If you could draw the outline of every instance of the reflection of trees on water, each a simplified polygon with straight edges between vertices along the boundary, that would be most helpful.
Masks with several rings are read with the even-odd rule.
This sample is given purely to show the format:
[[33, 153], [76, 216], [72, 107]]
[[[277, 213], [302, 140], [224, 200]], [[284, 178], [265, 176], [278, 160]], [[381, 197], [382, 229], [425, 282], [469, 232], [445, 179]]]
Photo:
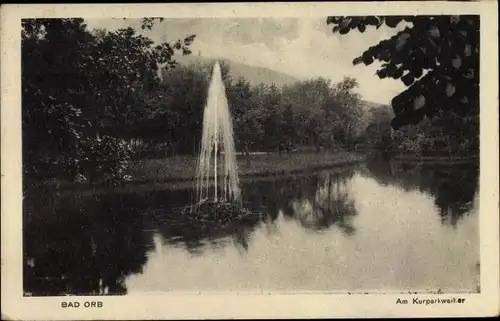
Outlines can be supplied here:
[[[307, 211], [295, 211], [303, 225], [311, 228], [318, 229], [326, 228], [335, 224], [347, 234], [352, 234], [354, 231], [351, 221], [352, 217], [356, 214], [356, 210], [354, 200], [349, 198], [349, 187], [347, 178], [353, 175], [351, 171], [350, 176], [341, 176], [330, 173], [321, 174], [321, 182], [318, 187], [315, 197], [312, 202], [308, 199], [305, 204], [311, 210]], [[299, 203], [302, 208], [304, 205], [304, 201], [295, 202], [295, 204]]]
[[442, 222], [455, 226], [459, 219], [465, 214], [470, 213], [474, 205], [474, 200], [478, 190], [479, 164], [474, 162], [456, 164], [444, 163], [407, 163], [399, 161], [388, 161], [374, 156], [366, 165], [370, 176], [376, 180], [380, 185], [395, 185], [406, 191], [410, 191], [417, 190], [421, 192], [431, 194], [434, 198], [434, 202], [439, 211]]
[[347, 183], [353, 174], [353, 169], [340, 172], [324, 172], [309, 176], [297, 176], [270, 181], [254, 182], [243, 189], [244, 198], [254, 204], [263, 206], [271, 221], [276, 220], [280, 211], [287, 217], [296, 219], [304, 228], [319, 230], [335, 225], [348, 234], [355, 232], [350, 220], [356, 213], [354, 202], [349, 196]]
[[439, 173], [440, 179], [432, 180], [429, 186], [430, 191], [436, 198], [435, 203], [440, 210], [442, 222], [447, 222], [453, 226], [455, 226], [459, 219], [465, 214], [470, 213], [474, 205], [474, 199], [478, 188], [479, 164], [466, 164], [453, 167], [446, 166], [433, 170], [429, 168], [421, 170], [430, 172], [427, 176], [431, 177]]
[[125, 294], [127, 291], [124, 285], [125, 277], [130, 274], [139, 273], [147, 260], [146, 251], [153, 247], [151, 235], [146, 235], [142, 228], [142, 218], [126, 198], [113, 198], [107, 197], [97, 202], [92, 202], [75, 199], [62, 199], [52, 208], [37, 207], [38, 212], [26, 210], [24, 222], [24, 293], [35, 295], [62, 295], [67, 294], [86, 295]]

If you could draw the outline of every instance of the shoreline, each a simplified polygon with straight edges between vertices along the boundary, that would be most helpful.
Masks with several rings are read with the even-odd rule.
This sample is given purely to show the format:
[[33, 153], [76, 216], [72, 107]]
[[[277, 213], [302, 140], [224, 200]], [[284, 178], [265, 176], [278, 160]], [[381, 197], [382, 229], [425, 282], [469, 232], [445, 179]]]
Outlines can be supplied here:
[[479, 155], [463, 156], [426, 156], [404, 155], [398, 155], [390, 157], [392, 161], [405, 162], [415, 163], [430, 164], [436, 163], [439, 164], [455, 164], [468, 163], [481, 160], [480, 159]]
[[[63, 194], [94, 194], [150, 191], [160, 189], [167, 189], [176, 190], [193, 188], [196, 175], [196, 164], [197, 158], [192, 156], [176, 156], [163, 159], [145, 159], [133, 161], [129, 170], [133, 178], [129, 181], [122, 181], [115, 186], [106, 181], [96, 182], [92, 185], [86, 182], [80, 183], [65, 181], [37, 181], [30, 187], [39, 188], [53, 188]], [[323, 153], [267, 154], [253, 154], [248, 159], [242, 156], [238, 156], [237, 161], [240, 182], [245, 183], [299, 175], [300, 176], [326, 170], [333, 170], [345, 167], [350, 167], [364, 162], [370, 159], [370, 153], [350, 152], [343, 151], [335, 153]], [[460, 164], [479, 160], [479, 155], [442, 157], [406, 155], [395, 155], [389, 157], [388, 161], [428, 164], [438, 163], [447, 164]]]
[[[128, 182], [124, 182], [118, 186], [109, 186], [102, 184], [91, 186], [88, 184], [72, 184], [60, 187], [60, 192], [64, 195], [76, 193], [80, 195], [111, 193], [117, 194], [124, 193], [140, 193], [158, 190], [177, 190], [190, 189], [194, 188], [195, 180], [195, 176], [190, 176], [176, 177], [172, 176], [164, 179], [146, 180], [133, 180]], [[326, 164], [321, 164], [303, 167], [274, 169], [265, 171], [255, 172], [243, 172], [239, 174], [240, 184], [251, 183], [257, 181], [273, 180], [279, 178], [286, 178], [292, 176], [301, 176], [308, 175], [326, 170], [341, 172], [347, 168], [358, 165], [367, 159], [364, 155], [356, 155], [352, 154], [350, 158], [337, 159]]]

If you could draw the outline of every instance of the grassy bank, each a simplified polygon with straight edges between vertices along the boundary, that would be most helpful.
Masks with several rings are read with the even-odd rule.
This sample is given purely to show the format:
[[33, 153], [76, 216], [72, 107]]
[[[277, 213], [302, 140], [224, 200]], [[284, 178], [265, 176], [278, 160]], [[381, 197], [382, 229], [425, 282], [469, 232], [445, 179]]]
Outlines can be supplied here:
[[[240, 177], [251, 177], [294, 174], [303, 171], [312, 171], [330, 168], [336, 166], [348, 165], [357, 163], [364, 160], [364, 156], [360, 154], [345, 152], [340, 152], [336, 153], [302, 153], [278, 155], [279, 154], [268, 154], [251, 155], [247, 157], [242, 156], [238, 156], [237, 160], [238, 172]], [[191, 181], [195, 177], [196, 171], [196, 158], [192, 157], [174, 157], [165, 159], [152, 159], [135, 161], [131, 167], [131, 173], [134, 182], [147, 183], [177, 182], [182, 181]]]
[[[160, 159], [149, 159], [134, 161], [131, 166], [132, 181], [124, 182], [119, 186], [94, 185], [69, 183], [60, 185], [62, 194], [75, 192], [79, 195], [107, 193], [139, 193], [153, 190], [174, 189], [185, 189], [193, 187], [196, 170], [196, 157], [179, 157]], [[361, 154], [342, 152], [314, 154], [316, 153], [281, 155], [251, 155], [248, 159], [242, 156], [237, 158], [238, 172], [242, 183], [258, 180], [266, 180], [300, 174], [307, 174], [327, 169], [343, 170], [347, 166], [362, 162], [366, 157]]]
[[479, 155], [461, 156], [429, 156], [407, 155], [396, 155], [391, 159], [398, 161], [406, 162], [429, 163], [450, 163], [454, 164], [459, 163], [468, 163], [476, 161], [479, 161]]

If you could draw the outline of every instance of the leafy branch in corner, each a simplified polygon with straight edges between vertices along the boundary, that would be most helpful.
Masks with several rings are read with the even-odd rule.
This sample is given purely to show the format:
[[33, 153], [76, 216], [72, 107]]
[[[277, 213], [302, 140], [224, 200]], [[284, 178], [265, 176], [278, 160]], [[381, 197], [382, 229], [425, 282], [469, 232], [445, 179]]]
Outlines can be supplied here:
[[361, 55], [353, 60], [354, 65], [360, 64], [371, 65], [376, 59], [382, 63], [381, 67], [376, 73], [380, 79], [391, 78], [401, 80], [408, 89], [392, 99], [391, 103], [395, 116], [391, 124], [396, 129], [409, 124], [418, 124], [425, 116], [431, 118], [445, 114], [454, 114], [464, 117], [479, 112], [479, 16], [464, 15], [460, 16], [387, 16], [327, 17], [327, 24], [333, 25], [332, 32], [344, 35], [355, 29], [362, 33], [369, 27], [378, 29], [384, 24], [391, 28], [397, 28], [402, 22], [408, 26], [392, 37], [366, 49]]

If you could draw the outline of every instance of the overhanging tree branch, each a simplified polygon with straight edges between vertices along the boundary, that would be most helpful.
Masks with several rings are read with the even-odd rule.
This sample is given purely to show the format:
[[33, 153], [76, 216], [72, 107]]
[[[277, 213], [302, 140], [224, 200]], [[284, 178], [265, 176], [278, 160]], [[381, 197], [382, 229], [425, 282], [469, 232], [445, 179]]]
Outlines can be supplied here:
[[388, 27], [395, 28], [402, 22], [408, 25], [404, 30], [374, 46], [370, 47], [352, 61], [354, 65], [362, 63], [369, 65], [377, 60], [383, 63], [377, 74], [380, 79], [388, 78], [399, 79], [409, 88], [391, 101], [396, 116], [391, 125], [396, 129], [408, 124], [417, 123], [425, 116], [431, 118], [437, 115], [439, 110], [452, 111], [464, 116], [477, 109], [479, 102], [479, 16], [373, 16], [351, 17], [327, 17], [327, 24], [333, 24], [332, 32], [343, 35], [354, 29], [364, 32], [368, 26], [378, 28], [385, 23]]

